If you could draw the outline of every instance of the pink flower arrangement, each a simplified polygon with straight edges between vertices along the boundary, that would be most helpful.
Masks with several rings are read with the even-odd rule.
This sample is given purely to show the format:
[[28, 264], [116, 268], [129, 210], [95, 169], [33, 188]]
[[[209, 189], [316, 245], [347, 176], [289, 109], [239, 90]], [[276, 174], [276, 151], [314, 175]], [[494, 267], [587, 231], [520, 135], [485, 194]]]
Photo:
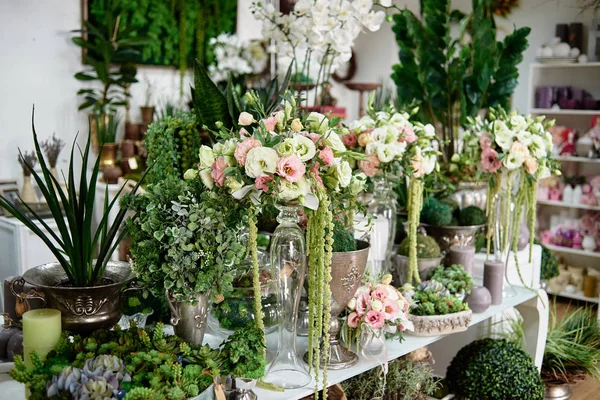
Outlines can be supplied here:
[[279, 159], [277, 165], [277, 170], [278, 174], [290, 182], [297, 182], [302, 178], [306, 171], [305, 165], [302, 162], [296, 155], [290, 155], [292, 156], [284, 157]]
[[489, 147], [483, 149], [481, 156], [481, 164], [483, 172], [488, 172], [493, 173], [497, 171], [501, 168], [502, 164], [501, 160], [497, 160], [498, 154], [495, 150]]
[[369, 161], [362, 161], [362, 160], [358, 162], [359, 167], [368, 177], [372, 177], [376, 175], [379, 171], [380, 162], [376, 155], [371, 155], [368, 160]]

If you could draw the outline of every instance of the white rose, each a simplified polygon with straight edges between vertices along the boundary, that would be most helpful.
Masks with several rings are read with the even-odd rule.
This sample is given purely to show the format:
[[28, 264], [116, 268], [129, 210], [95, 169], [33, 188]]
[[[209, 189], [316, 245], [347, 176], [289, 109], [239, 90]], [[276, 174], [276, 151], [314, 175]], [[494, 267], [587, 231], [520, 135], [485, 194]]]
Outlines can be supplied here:
[[239, 116], [238, 120], [238, 124], [243, 126], [247, 126], [251, 125], [254, 121], [254, 118], [250, 113], [246, 112], [242, 112]]
[[396, 152], [394, 148], [394, 145], [388, 145], [384, 144], [378, 146], [376, 151], [377, 157], [378, 157], [380, 162], [384, 163], [388, 163], [395, 159], [395, 155], [396, 157]]
[[328, 119], [322, 114], [315, 112], [311, 112], [306, 120], [308, 126], [312, 132], [318, 133], [322, 134], [326, 132], [329, 127], [328, 125], [329, 123]]
[[204, 169], [199, 172], [200, 178], [203, 184], [209, 189], [213, 189], [214, 187], [214, 181], [212, 177], [211, 176], [211, 170], [209, 169]]
[[316, 148], [314, 142], [309, 138], [305, 136], [301, 135], [296, 135], [292, 138], [295, 148], [295, 154], [299, 157], [301, 161], [305, 162], [313, 159], [316, 153]]
[[267, 147], [255, 147], [250, 150], [247, 155], [246, 158], [245, 170], [247, 175], [252, 178], [256, 178], [275, 173], [278, 159], [278, 154], [274, 149]]
[[347, 161], [343, 161], [335, 166], [335, 174], [340, 186], [343, 188], [348, 186], [351, 182], [352, 178], [352, 169], [350, 165]]
[[356, 307], [356, 302], [357, 302], [356, 298], [352, 298], [348, 304], [348, 308], [352, 311], [354, 311]]
[[200, 166], [205, 168], [208, 167], [212, 166], [215, 160], [215, 156], [213, 150], [209, 147], [205, 145], [202, 145], [199, 152]]
[[383, 304], [380, 300], [376, 299], [372, 299], [374, 300], [371, 300], [371, 308], [375, 311], [381, 311], [382, 307], [383, 309]]
[[323, 142], [330, 147], [335, 152], [345, 152], [346, 148], [338, 134], [334, 131], [333, 130], [329, 130], [323, 137]]
[[279, 196], [280, 200], [285, 202], [295, 200], [302, 196], [304, 196], [308, 193], [311, 185], [307, 182], [306, 178], [302, 177], [301, 179], [296, 182], [290, 182], [284, 179], [281, 180], [279, 188]]

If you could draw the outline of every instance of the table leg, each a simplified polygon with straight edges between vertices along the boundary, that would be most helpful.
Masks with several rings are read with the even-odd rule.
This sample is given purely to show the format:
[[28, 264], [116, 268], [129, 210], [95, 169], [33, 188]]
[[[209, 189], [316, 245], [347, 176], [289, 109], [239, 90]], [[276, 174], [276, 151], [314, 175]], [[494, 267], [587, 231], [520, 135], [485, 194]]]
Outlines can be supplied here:
[[541, 369], [548, 330], [549, 318], [549, 311], [550, 305], [548, 297], [546, 293], [543, 289], [538, 289], [538, 296], [517, 306], [516, 307], [523, 318], [523, 327], [525, 339], [525, 350], [529, 353], [538, 369]]

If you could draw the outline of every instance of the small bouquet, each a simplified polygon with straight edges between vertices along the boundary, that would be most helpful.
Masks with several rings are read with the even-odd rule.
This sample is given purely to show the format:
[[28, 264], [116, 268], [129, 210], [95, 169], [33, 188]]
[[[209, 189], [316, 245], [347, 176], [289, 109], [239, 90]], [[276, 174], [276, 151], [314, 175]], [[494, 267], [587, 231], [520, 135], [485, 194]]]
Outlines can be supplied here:
[[370, 283], [360, 287], [350, 301], [347, 308], [348, 315], [344, 321], [342, 329], [342, 339], [349, 345], [353, 343], [360, 347], [361, 338], [365, 332], [370, 336], [380, 337], [387, 333], [397, 336], [402, 340], [402, 332], [406, 330], [413, 330], [413, 324], [409, 320], [408, 313], [410, 304], [396, 288], [391, 285], [392, 276], [388, 274], [383, 276], [381, 282], [374, 286]]

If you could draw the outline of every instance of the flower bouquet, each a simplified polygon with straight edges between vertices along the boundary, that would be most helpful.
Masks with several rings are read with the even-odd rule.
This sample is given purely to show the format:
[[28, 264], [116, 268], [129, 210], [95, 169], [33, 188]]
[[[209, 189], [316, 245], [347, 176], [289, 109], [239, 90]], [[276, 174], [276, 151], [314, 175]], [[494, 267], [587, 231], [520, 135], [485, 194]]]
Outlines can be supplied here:
[[391, 285], [392, 275], [383, 275], [381, 282], [375, 285], [368, 283], [358, 289], [355, 295], [350, 301], [347, 308], [348, 314], [344, 321], [342, 329], [342, 338], [347, 345], [356, 344], [357, 349], [376, 339], [384, 340], [386, 332], [402, 340], [402, 333], [406, 330], [413, 330], [413, 325], [408, 316], [409, 303], [395, 287]]

